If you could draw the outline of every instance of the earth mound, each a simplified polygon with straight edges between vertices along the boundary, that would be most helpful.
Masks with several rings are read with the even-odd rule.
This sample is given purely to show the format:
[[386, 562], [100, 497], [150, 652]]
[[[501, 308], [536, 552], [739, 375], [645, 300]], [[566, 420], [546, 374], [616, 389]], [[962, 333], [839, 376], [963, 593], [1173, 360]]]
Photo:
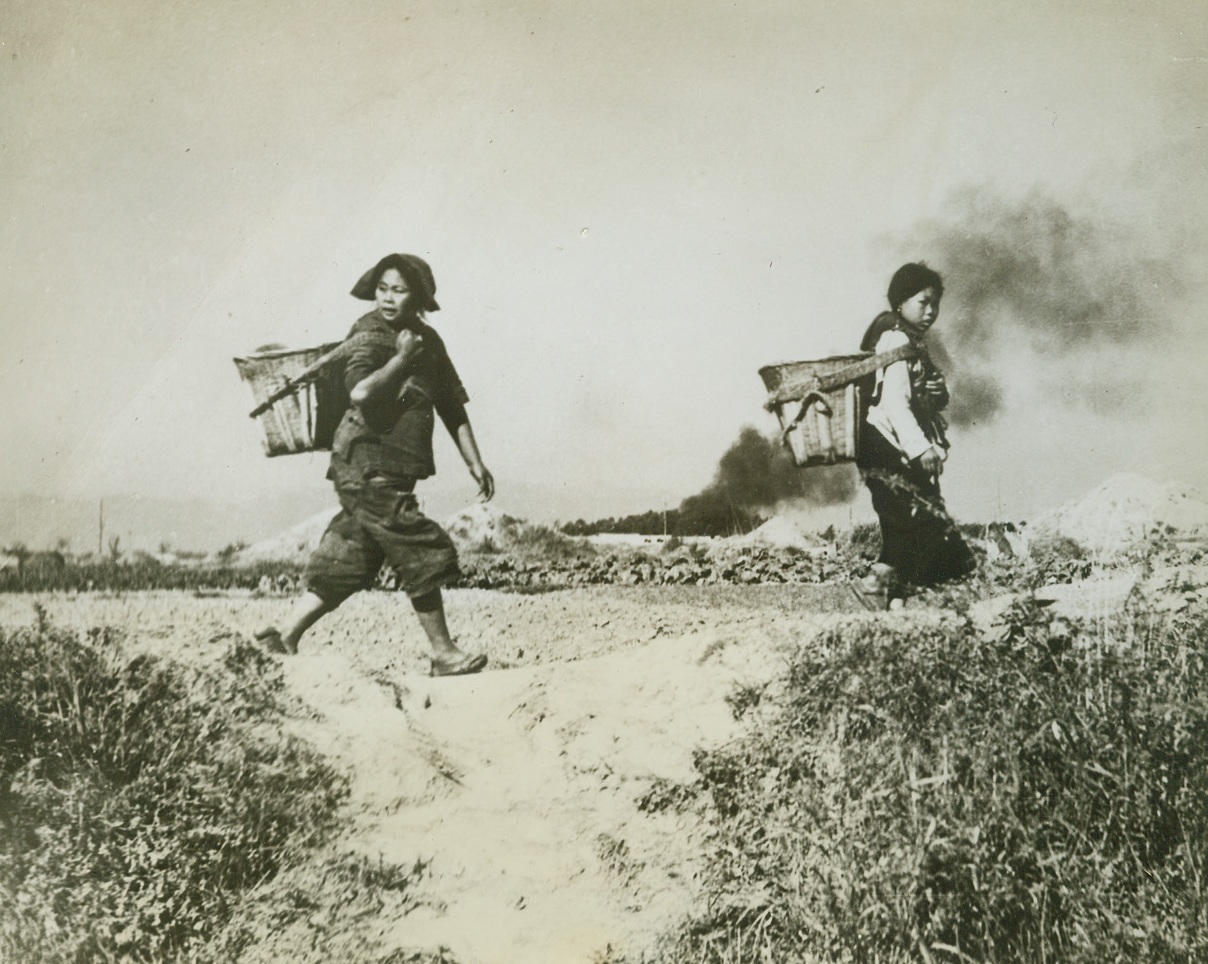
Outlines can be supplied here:
[[446, 520], [444, 526], [461, 550], [480, 551], [485, 548], [500, 549], [520, 538], [528, 526], [526, 522], [503, 511], [488, 503], [481, 502], [472, 504], [457, 512]]
[[805, 551], [822, 551], [828, 546], [821, 537], [806, 530], [800, 522], [788, 515], [775, 515], [746, 535], [731, 539], [735, 544], [794, 549]]
[[235, 555], [233, 560], [236, 565], [247, 565], [262, 562], [288, 562], [305, 563], [311, 553], [318, 544], [329, 523], [339, 510], [338, 506], [318, 513], [277, 535], [248, 546]]
[[1037, 518], [1032, 527], [1036, 533], [1069, 538], [1091, 551], [1111, 555], [1156, 536], [1173, 535], [1190, 539], [1208, 538], [1208, 505], [1189, 488], [1177, 483], [1160, 483], [1136, 474], [1126, 473], [1113, 476], [1087, 494]]

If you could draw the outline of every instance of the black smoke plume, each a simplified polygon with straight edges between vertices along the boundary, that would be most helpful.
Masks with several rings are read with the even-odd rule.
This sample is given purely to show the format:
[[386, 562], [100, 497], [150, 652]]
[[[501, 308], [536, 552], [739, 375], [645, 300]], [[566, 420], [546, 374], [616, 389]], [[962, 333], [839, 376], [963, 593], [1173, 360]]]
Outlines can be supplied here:
[[779, 502], [798, 501], [820, 506], [847, 503], [856, 493], [856, 473], [851, 465], [802, 468], [795, 465], [786, 447], [776, 438], [769, 438], [750, 425], [742, 429], [738, 438], [722, 456], [712, 482], [698, 494], [685, 499], [679, 508], [681, 531], [720, 534], [746, 531], [758, 524]]
[[1183, 293], [1182, 273], [1174, 260], [1160, 254], [1139, 227], [1117, 225], [1090, 215], [1076, 215], [1053, 199], [1036, 193], [1019, 202], [1008, 202], [981, 191], [968, 190], [957, 195], [947, 216], [925, 223], [897, 246], [906, 261], [922, 258], [944, 275], [946, 293], [940, 318], [932, 336], [933, 354], [948, 374], [953, 396], [948, 418], [957, 425], [989, 422], [1003, 404], [1001, 348], [1021, 339], [1036, 357], [1063, 361], [1072, 373], [1085, 369], [1086, 360], [1103, 347], [1124, 347], [1169, 333], [1172, 300]]

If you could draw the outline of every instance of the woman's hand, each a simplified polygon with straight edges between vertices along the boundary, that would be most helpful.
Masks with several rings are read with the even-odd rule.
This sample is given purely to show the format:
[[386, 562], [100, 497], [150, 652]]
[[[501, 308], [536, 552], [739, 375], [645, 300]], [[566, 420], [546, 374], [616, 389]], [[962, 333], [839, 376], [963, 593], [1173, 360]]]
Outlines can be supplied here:
[[[422, 336], [406, 327], [397, 334], [395, 341], [396, 353], [386, 363], [356, 384], [349, 393], [352, 404], [359, 406], [368, 419], [375, 420], [376, 416], [371, 412], [372, 407], [388, 399], [397, 398], [407, 374], [409, 365], [418, 355], [423, 347]], [[375, 424], [375, 429], [381, 429]]]
[[916, 460], [921, 468], [930, 475], [937, 478], [943, 472], [943, 458], [940, 452], [933, 445], [919, 456]]
[[422, 336], [409, 328], [404, 328], [398, 332], [395, 341], [396, 356], [404, 361], [408, 360], [419, 352], [423, 344]]
[[487, 502], [495, 495], [495, 484], [493, 476], [486, 467], [480, 455], [472, 427], [467, 419], [458, 425], [454, 434], [454, 440], [470, 473], [478, 484], [480, 501]]
[[495, 492], [495, 484], [492, 473], [483, 465], [479, 464], [476, 468], [471, 470], [473, 476], [478, 483], [479, 487], [479, 495], [480, 501], [486, 502], [491, 500]]

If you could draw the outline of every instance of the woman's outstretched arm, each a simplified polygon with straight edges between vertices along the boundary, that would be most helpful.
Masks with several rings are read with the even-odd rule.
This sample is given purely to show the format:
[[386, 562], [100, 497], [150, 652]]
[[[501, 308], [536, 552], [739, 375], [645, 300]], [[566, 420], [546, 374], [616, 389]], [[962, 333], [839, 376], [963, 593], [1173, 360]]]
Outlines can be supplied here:
[[479, 494], [482, 501], [489, 501], [495, 493], [495, 485], [493, 476], [483, 463], [472, 427], [468, 418], [460, 422], [452, 434], [457, 447], [471, 474], [479, 486]]

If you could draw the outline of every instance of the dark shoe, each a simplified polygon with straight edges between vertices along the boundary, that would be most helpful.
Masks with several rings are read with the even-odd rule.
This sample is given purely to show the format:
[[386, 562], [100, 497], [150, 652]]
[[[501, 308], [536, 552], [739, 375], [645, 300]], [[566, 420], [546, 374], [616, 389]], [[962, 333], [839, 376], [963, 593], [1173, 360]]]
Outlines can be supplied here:
[[484, 654], [462, 654], [446, 659], [432, 656], [430, 675], [434, 677], [467, 675], [480, 672], [487, 665], [488, 657]]
[[256, 633], [255, 638], [256, 644], [262, 649], [269, 653], [276, 655], [293, 655], [292, 651], [287, 647], [279, 631], [273, 627]]

